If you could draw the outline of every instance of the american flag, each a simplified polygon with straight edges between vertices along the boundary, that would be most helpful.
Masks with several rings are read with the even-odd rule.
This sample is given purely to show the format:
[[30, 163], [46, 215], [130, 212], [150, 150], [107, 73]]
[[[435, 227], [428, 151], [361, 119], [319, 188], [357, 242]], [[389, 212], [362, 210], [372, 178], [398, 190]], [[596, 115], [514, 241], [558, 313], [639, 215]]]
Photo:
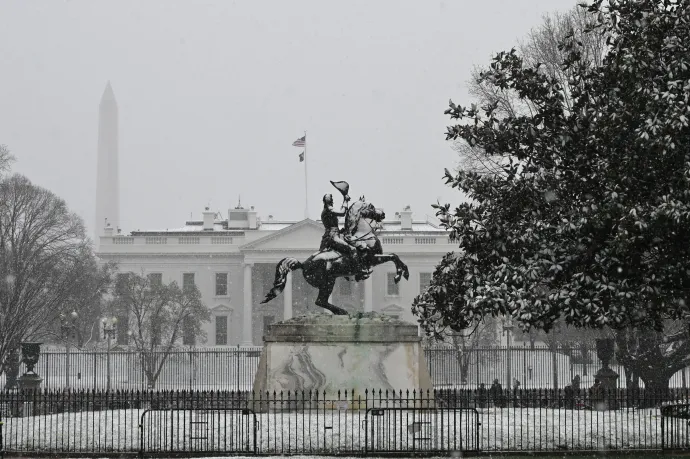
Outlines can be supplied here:
[[306, 135], [296, 140], [292, 143], [293, 146], [298, 147], [305, 147], [306, 145]]

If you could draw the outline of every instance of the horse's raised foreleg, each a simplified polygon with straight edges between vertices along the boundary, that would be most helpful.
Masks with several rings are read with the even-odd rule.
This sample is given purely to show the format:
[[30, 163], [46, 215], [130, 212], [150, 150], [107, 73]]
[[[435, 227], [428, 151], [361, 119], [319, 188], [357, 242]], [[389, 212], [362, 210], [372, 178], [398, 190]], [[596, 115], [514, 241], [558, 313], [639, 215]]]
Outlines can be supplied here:
[[323, 282], [319, 287], [319, 292], [315, 303], [316, 305], [331, 311], [334, 315], [346, 315], [349, 313], [344, 309], [329, 303], [329, 298], [332, 292], [333, 288], [335, 284], [335, 279], [328, 279]]
[[386, 254], [379, 254], [374, 256], [373, 267], [387, 262], [393, 262], [396, 267], [396, 275], [394, 279], [395, 283], [398, 283], [402, 277], [409, 280], [409, 271], [407, 266], [396, 254], [392, 253]]

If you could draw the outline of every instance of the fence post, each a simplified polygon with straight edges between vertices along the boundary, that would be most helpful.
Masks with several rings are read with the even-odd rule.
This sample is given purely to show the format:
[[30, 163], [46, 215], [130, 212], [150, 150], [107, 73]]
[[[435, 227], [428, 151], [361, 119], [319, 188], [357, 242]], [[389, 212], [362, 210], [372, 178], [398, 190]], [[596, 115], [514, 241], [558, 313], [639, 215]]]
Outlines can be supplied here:
[[557, 391], [559, 387], [558, 384], [558, 371], [557, 358], [557, 354], [553, 349], [551, 350], [552, 356], [552, 364], [553, 378], [554, 390]]
[[236, 385], [237, 391], [240, 391], [240, 346], [238, 343], [236, 353]]
[[96, 390], [97, 388], [97, 354], [98, 353], [94, 352], [92, 353], [93, 357], [93, 375], [94, 373], [93, 380], [93, 389]]
[[70, 346], [68, 341], [65, 348], [66, 352], [65, 357], [66, 355], [65, 375], [66, 379], [65, 380], [65, 387], [68, 388], [70, 387]]

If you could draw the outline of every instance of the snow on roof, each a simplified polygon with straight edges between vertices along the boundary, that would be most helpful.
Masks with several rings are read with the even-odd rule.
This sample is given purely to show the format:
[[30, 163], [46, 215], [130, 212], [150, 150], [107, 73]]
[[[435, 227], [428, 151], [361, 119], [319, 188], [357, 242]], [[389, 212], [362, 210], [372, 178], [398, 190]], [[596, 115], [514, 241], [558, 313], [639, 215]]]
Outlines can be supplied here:
[[[204, 232], [202, 223], [198, 225], [194, 224], [192, 225], [188, 224], [184, 226], [179, 228], [170, 228], [163, 230], [145, 230], [140, 232], [154, 232], [158, 233], [165, 232], [175, 233], [180, 232]], [[214, 231], [227, 231], [223, 224], [217, 221], [214, 225]]]
[[274, 221], [261, 221], [260, 229], [266, 231], [276, 231], [284, 229], [296, 223], [297, 222]]
[[[202, 221], [188, 221], [185, 226], [177, 228], [138, 231], [132, 232], [137, 234], [148, 233], [173, 233], [196, 232], [204, 232]], [[259, 228], [262, 231], [279, 231], [295, 224], [298, 221], [279, 221], [270, 220], [266, 221], [261, 221]], [[411, 232], [429, 232], [444, 233], [447, 231], [432, 223], [427, 221], [417, 221], [412, 223], [412, 227]], [[401, 223], [398, 219], [397, 220], [384, 221], [382, 230], [388, 232], [410, 232], [410, 230], [404, 230], [400, 229]], [[214, 224], [214, 232], [233, 231], [247, 231], [247, 228], [227, 228], [227, 221], [216, 221]], [[320, 220], [315, 221], [320, 222]]]
[[[417, 232], [446, 232], [446, 230], [437, 226], [430, 222], [423, 222], [419, 221], [417, 222], [412, 222], [412, 231]], [[401, 231], [401, 221], [383, 221], [383, 231]]]

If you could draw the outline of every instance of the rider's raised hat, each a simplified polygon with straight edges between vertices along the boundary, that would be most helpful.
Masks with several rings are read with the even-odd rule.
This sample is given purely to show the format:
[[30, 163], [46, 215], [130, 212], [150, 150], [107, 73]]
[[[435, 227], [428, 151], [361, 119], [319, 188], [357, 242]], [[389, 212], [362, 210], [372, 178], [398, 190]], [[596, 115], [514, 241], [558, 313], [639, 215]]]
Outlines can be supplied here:
[[334, 182], [335, 181], [330, 181], [331, 184], [337, 189], [338, 189], [343, 196], [347, 196], [349, 192], [349, 185], [348, 183], [344, 181], [340, 181]]

